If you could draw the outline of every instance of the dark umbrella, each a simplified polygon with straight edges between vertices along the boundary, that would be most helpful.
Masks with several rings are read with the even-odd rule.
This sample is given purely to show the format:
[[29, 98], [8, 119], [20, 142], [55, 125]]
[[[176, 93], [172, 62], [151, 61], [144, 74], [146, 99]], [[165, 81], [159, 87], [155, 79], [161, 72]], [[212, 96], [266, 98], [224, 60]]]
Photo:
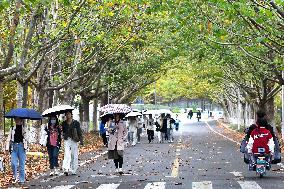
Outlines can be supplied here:
[[42, 119], [42, 117], [40, 113], [33, 109], [23, 108], [16, 108], [11, 110], [7, 113], [6, 113], [4, 117], [9, 118], [14, 118], [18, 117], [22, 119], [40, 120]]

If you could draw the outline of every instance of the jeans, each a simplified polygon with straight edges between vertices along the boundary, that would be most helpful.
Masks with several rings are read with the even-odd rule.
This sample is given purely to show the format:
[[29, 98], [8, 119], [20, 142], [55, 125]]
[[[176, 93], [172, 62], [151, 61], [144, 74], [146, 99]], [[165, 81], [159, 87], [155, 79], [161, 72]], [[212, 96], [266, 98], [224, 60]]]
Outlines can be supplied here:
[[173, 130], [171, 128], [167, 128], [167, 140], [169, 140], [169, 141], [173, 140]]
[[18, 168], [19, 165], [19, 181], [21, 182], [25, 182], [25, 166], [26, 156], [26, 152], [24, 148], [24, 144], [22, 143], [13, 143], [13, 151], [11, 153], [11, 164], [13, 175], [13, 176], [16, 180], [17, 176], [17, 172]]
[[133, 140], [133, 138], [134, 132], [128, 132], [128, 140], [131, 145], [134, 141]]
[[58, 160], [59, 148], [55, 146], [50, 146], [48, 147], [47, 148], [49, 157], [50, 169], [58, 168], [59, 167]]
[[69, 140], [64, 140], [64, 155], [63, 166], [62, 166], [64, 171], [66, 172], [71, 171], [72, 173], [76, 173], [78, 166], [78, 143], [74, 141], [70, 138], [67, 139]]

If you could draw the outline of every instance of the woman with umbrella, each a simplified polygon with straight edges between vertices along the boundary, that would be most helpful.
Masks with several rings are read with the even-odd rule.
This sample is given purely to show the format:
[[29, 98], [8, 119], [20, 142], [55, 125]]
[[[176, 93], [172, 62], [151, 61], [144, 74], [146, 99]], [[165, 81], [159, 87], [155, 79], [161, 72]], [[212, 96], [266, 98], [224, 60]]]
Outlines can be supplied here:
[[[11, 126], [10, 131], [7, 139], [6, 148], [7, 152], [9, 150], [11, 154], [11, 165], [13, 174], [13, 178], [12, 183], [16, 183], [19, 181], [20, 184], [23, 184], [25, 181], [25, 170], [26, 154], [26, 150], [28, 147], [28, 130], [26, 126], [24, 124], [24, 120], [18, 117], [15, 117], [14, 119], [16, 126]], [[18, 169], [19, 166], [19, 179], [17, 173]]]
[[43, 135], [47, 137], [46, 144], [43, 145], [46, 145], [49, 157], [50, 171], [51, 169], [50, 176], [51, 176], [60, 174], [59, 173], [59, 167], [58, 160], [59, 150], [61, 146], [61, 127], [59, 124], [59, 123], [58, 119], [56, 115], [51, 115], [49, 118], [48, 124], [47, 125], [44, 129], [44, 133], [45, 131], [46, 135]]
[[13, 178], [12, 183], [17, 183], [18, 181], [18, 166], [19, 168], [19, 183], [22, 184], [25, 182], [25, 169], [26, 155], [26, 151], [28, 148], [28, 129], [26, 125], [24, 125], [24, 119], [29, 119], [38, 120], [42, 119], [41, 114], [32, 109], [24, 108], [16, 108], [14, 109], [13, 109], [4, 116], [7, 118], [14, 118], [14, 119], [16, 126], [12, 126], [8, 135], [6, 143], [6, 147], [5, 149], [11, 153], [11, 165], [13, 174]]
[[123, 174], [122, 168], [123, 162], [124, 143], [124, 139], [125, 141], [127, 137], [127, 131], [126, 124], [121, 119], [121, 118], [120, 114], [116, 113], [114, 114], [115, 118], [115, 122], [114, 127], [110, 127], [109, 130], [109, 134], [108, 153], [108, 158], [114, 160], [115, 167], [116, 169], [116, 173]]

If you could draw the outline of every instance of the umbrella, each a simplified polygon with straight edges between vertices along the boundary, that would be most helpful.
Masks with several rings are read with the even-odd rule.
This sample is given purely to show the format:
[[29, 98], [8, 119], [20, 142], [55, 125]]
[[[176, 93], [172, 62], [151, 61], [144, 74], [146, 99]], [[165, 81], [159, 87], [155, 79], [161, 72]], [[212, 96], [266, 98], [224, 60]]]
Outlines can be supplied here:
[[60, 106], [55, 106], [46, 110], [42, 113], [42, 116], [47, 117], [48, 117], [52, 115], [56, 115], [65, 113], [71, 110], [71, 111], [75, 109], [69, 105], [58, 105]]
[[132, 108], [124, 104], [108, 104], [104, 106], [99, 109], [99, 111], [106, 113], [112, 114], [117, 113], [128, 113], [132, 111]]
[[142, 113], [147, 115], [151, 114], [155, 115], [160, 114], [160, 111], [159, 110], [148, 110]]
[[42, 117], [40, 113], [33, 109], [25, 108], [16, 108], [11, 110], [3, 117], [10, 118], [14, 118], [18, 117], [22, 119], [40, 120], [42, 119]]
[[127, 114], [126, 117], [131, 117], [142, 116], [142, 114], [138, 112], [131, 112]]

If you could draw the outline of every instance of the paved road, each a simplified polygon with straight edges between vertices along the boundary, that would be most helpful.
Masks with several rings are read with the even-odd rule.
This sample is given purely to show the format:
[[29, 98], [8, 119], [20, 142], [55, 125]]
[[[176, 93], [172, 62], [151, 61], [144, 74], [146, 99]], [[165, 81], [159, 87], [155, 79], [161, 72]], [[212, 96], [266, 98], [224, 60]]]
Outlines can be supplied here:
[[[175, 137], [175, 142], [170, 144], [166, 143], [162, 144], [156, 142], [148, 144], [145, 134], [142, 139], [142, 143], [135, 146], [127, 148], [125, 152], [125, 161], [124, 168], [125, 174], [121, 176], [114, 175], [114, 165], [112, 161], [107, 159], [104, 153], [105, 149], [100, 153], [95, 153], [82, 157], [85, 161], [81, 160], [81, 166], [76, 176], [64, 176], [50, 177], [46, 175], [41, 176], [37, 179], [31, 181], [26, 184], [29, 188], [51, 188], [56, 189], [83, 188], [112, 189], [129, 189], [133, 188], [142, 189], [229, 189], [259, 189], [263, 188], [284, 189], [284, 173], [282, 168], [277, 165], [273, 166], [274, 171], [270, 171], [265, 177], [261, 179], [256, 176], [254, 172], [248, 172], [246, 166], [243, 162], [242, 155], [239, 151], [239, 146], [211, 131], [205, 121], [197, 122], [194, 120], [188, 120], [181, 126], [179, 131], [174, 133]], [[207, 121], [212, 128], [217, 130], [215, 121]], [[97, 160], [92, 162], [96, 158]]]

